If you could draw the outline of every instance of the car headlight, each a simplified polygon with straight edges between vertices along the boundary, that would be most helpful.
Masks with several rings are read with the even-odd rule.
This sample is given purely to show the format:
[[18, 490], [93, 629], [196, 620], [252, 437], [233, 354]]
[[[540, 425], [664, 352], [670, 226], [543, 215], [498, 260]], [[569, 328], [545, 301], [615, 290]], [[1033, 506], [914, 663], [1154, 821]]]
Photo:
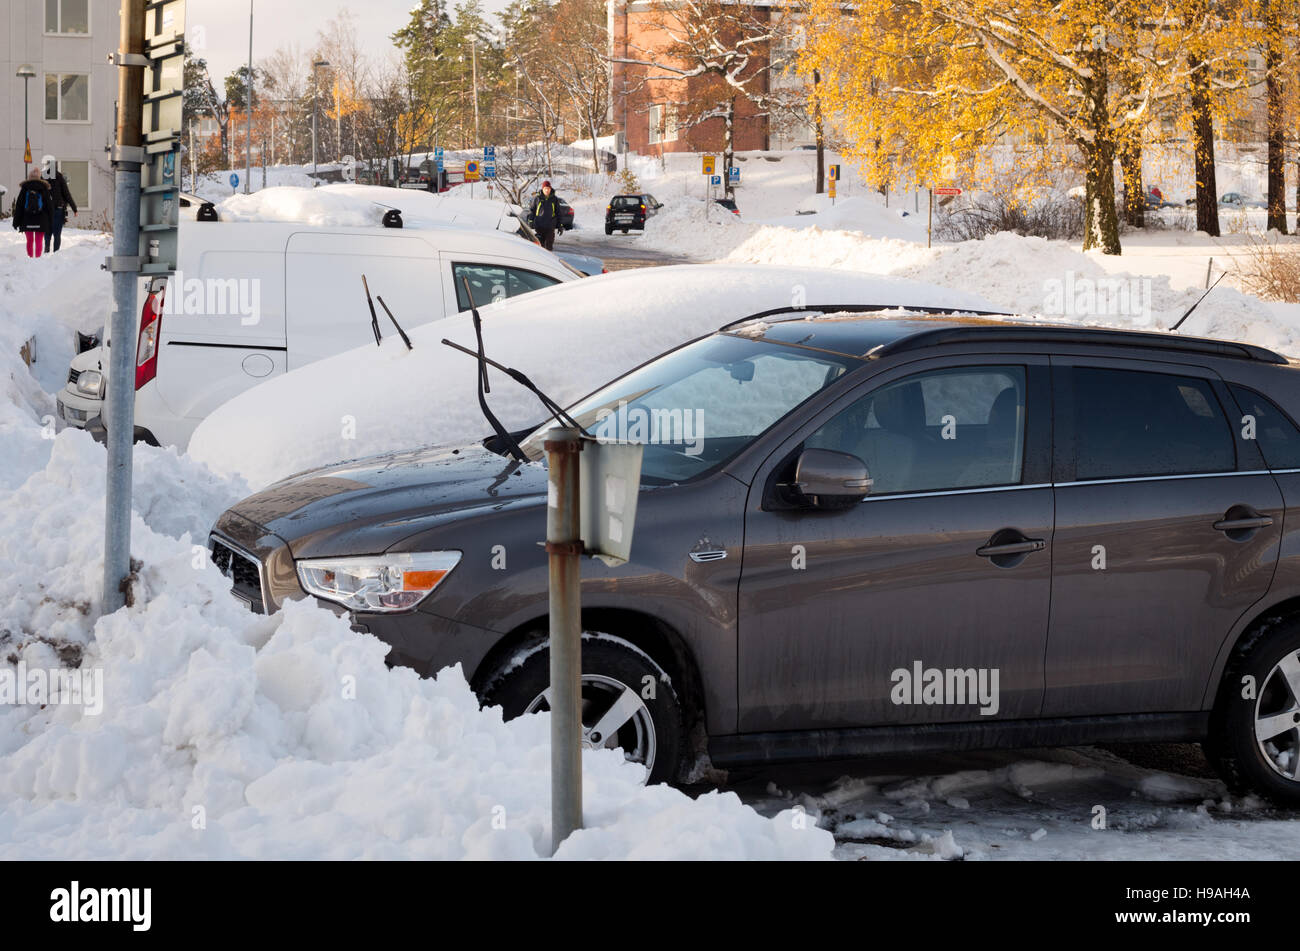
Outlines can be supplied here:
[[91, 370], [81, 372], [75, 385], [75, 389], [80, 394], [95, 399], [103, 399], [104, 379], [102, 372]]
[[412, 609], [432, 592], [462, 559], [459, 550], [421, 553], [404, 553], [369, 557], [305, 560], [297, 562], [297, 574], [303, 589], [319, 598], [340, 604], [353, 611], [371, 613], [390, 613]]

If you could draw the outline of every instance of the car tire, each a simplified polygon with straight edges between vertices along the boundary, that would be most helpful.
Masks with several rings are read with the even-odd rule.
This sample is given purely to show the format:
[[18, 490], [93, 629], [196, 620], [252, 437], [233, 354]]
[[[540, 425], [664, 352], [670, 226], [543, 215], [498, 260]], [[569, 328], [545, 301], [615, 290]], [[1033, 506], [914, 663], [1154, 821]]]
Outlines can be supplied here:
[[1227, 664], [1211, 720], [1210, 734], [1203, 746], [1207, 756], [1232, 791], [1252, 791], [1281, 806], [1300, 806], [1300, 618], [1292, 617], [1264, 624], [1244, 638]]
[[[592, 746], [622, 747], [626, 758], [649, 765], [648, 784], [670, 782], [677, 773], [683, 747], [681, 703], [670, 678], [659, 664], [633, 644], [610, 635], [584, 631], [582, 642], [583, 711], [584, 735], [621, 699], [628, 715], [609, 736], [589, 738]], [[545, 694], [550, 684], [549, 651], [545, 634], [537, 634], [524, 644], [488, 682], [482, 693], [485, 705], [501, 706], [505, 720], [547, 709]]]
[[625, 228], [621, 229], [623, 234], [625, 235], [629, 233], [629, 229]]
[[606, 226], [605, 231], [606, 235], [608, 236], [612, 235], [613, 231], [613, 227]]

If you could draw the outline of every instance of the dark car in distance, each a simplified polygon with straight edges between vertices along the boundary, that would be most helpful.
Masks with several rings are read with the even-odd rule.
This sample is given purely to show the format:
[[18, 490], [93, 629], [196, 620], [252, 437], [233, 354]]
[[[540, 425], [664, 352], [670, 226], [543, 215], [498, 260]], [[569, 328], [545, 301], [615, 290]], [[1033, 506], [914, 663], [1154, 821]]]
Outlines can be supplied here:
[[[569, 410], [596, 437], [645, 443], [633, 559], [619, 568], [587, 561], [582, 574], [584, 723], [588, 745], [619, 747], [656, 781], [671, 781], [701, 752], [719, 766], [929, 750], [1199, 740], [1227, 781], [1285, 804], [1300, 804], [1300, 518], [1300, 369], [1259, 346], [1165, 334], [1014, 322], [917, 310], [878, 315], [830, 306], [759, 316], [679, 347], [609, 384]], [[497, 437], [462, 447], [416, 449], [302, 473], [240, 502], [220, 517], [209, 540], [215, 563], [233, 578], [233, 592], [261, 612], [313, 596], [392, 646], [389, 660], [428, 675], [459, 662], [481, 698], [511, 717], [546, 708], [548, 614], [543, 429], [517, 435], [527, 462], [517, 461]]]
[[624, 194], [613, 197], [607, 206], [605, 225], [605, 233], [610, 236], [616, 229], [626, 234], [631, 230], [644, 230], [648, 218], [653, 216], [664, 205], [649, 194]]

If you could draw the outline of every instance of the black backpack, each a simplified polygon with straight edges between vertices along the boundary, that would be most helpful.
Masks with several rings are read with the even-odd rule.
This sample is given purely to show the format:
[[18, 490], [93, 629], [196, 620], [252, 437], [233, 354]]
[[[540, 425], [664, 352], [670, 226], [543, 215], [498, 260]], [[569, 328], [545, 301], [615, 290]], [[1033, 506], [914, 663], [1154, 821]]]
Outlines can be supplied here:
[[35, 218], [43, 214], [45, 209], [45, 198], [38, 187], [29, 187], [27, 191], [24, 207], [25, 216]]

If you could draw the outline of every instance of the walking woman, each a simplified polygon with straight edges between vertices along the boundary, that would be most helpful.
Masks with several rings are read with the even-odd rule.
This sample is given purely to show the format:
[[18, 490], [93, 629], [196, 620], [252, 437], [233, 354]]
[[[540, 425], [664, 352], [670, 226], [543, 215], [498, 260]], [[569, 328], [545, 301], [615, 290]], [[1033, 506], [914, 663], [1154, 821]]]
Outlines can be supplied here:
[[28, 258], [40, 258], [45, 246], [46, 236], [53, 231], [52, 195], [48, 185], [43, 179], [39, 167], [33, 167], [20, 188], [13, 209], [13, 228], [26, 233], [27, 243]]

